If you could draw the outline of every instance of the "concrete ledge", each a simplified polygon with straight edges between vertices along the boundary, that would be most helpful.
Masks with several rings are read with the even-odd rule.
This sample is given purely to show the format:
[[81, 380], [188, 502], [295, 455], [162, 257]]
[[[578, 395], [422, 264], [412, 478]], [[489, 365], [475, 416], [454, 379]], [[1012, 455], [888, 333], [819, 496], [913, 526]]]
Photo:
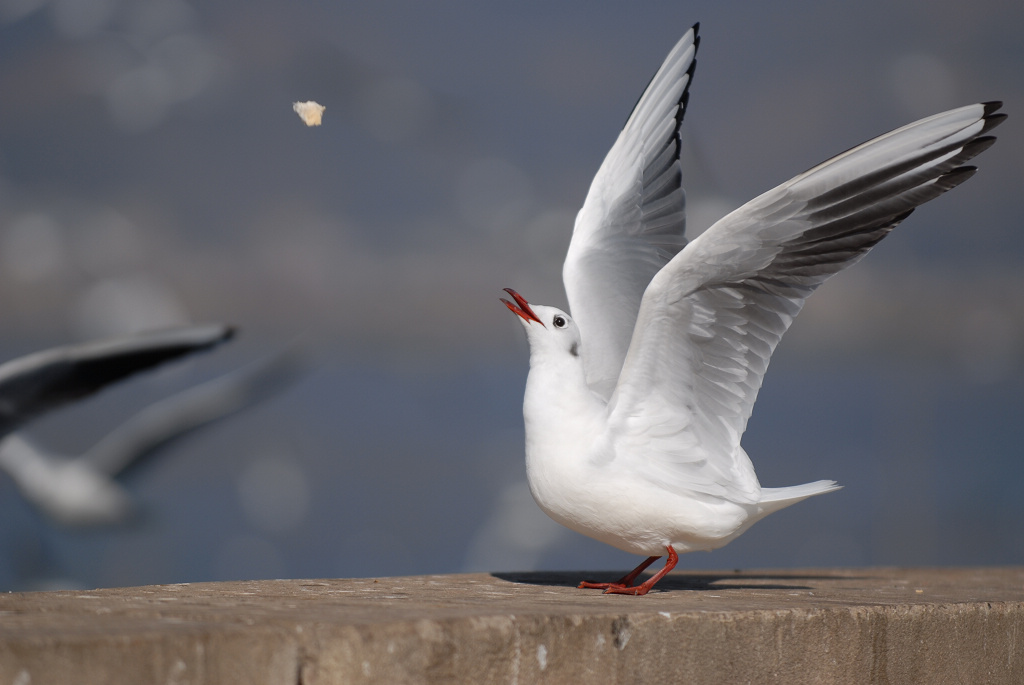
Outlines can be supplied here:
[[37, 685], [48, 683], [189, 683], [321, 685], [331, 683], [670, 683], [1024, 683], [1024, 568], [806, 570], [672, 574], [647, 597], [610, 596], [573, 587], [583, 576], [610, 581], [615, 574], [556, 573], [486, 574], [343, 580], [293, 580], [186, 584], [113, 589], [0, 595], [0, 684]]

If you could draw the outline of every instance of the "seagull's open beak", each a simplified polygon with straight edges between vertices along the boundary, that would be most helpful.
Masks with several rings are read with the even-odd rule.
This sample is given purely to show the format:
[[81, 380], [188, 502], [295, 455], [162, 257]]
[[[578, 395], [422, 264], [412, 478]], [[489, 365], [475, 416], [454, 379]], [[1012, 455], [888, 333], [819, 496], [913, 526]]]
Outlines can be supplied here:
[[519, 316], [528, 323], [533, 322], [540, 323], [543, 328], [544, 325], [534, 312], [527, 301], [515, 291], [510, 288], [504, 288], [505, 292], [512, 296], [516, 304], [514, 304], [503, 298], [500, 298], [508, 309]]

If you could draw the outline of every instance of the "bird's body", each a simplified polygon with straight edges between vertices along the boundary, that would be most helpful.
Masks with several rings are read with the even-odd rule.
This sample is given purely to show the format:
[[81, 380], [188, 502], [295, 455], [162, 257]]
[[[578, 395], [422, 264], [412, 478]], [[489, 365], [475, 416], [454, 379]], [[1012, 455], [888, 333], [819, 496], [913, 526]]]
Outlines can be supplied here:
[[644, 455], [644, 447], [617, 428], [611, 407], [587, 385], [581, 356], [569, 352], [573, 345], [584, 350], [576, 326], [568, 315], [555, 308], [537, 305], [530, 309], [543, 321], [553, 322], [557, 318], [566, 321], [563, 336], [550, 336], [551, 323], [526, 329], [531, 339], [531, 360], [524, 401], [527, 477], [535, 501], [551, 518], [571, 529], [631, 553], [659, 557], [669, 545], [678, 553], [714, 549], [725, 545], [765, 515], [810, 496], [837, 489], [836, 483], [825, 481], [787, 488], [760, 489], [752, 464], [739, 446], [732, 478], [751, 494], [745, 501], [675, 487], [670, 480], [645, 477], [634, 466]]
[[[812, 291], [829, 277], [858, 260], [918, 206], [970, 178], [975, 168], [962, 165], [995, 141], [984, 134], [1003, 120], [996, 103], [971, 105], [910, 124], [832, 158], [738, 208], [689, 243], [685, 236], [685, 198], [681, 185], [679, 128], [685, 111], [698, 41], [696, 26], [677, 43], [646, 90], [598, 172], [578, 216], [562, 274], [573, 316], [552, 307], [532, 306], [512, 289], [506, 305], [521, 318], [530, 344], [530, 368], [524, 400], [527, 476], [534, 499], [550, 517], [571, 529], [648, 559], [617, 583], [581, 584], [620, 593], [645, 594], [675, 563], [677, 553], [722, 547], [768, 514], [809, 497], [839, 488], [832, 480], [780, 488], [762, 488], [740, 442], [773, 350]], [[668, 553], [666, 568], [638, 587], [631, 583], [655, 558]]]

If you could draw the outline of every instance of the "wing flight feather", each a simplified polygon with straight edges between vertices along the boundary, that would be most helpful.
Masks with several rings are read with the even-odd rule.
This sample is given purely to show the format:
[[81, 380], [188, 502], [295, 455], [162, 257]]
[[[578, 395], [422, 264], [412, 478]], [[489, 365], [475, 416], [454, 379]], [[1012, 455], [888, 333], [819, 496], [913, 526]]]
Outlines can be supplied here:
[[826, 279], [860, 259], [917, 207], [968, 179], [976, 169], [963, 165], [994, 142], [986, 133], [1006, 117], [997, 113], [1000, 103], [982, 103], [956, 109], [905, 126], [838, 155], [753, 200], [720, 220], [681, 251], [653, 278], [644, 295], [626, 360], [609, 406], [611, 431], [632, 444], [620, 454], [643, 455], [633, 467], [653, 480], [672, 487], [748, 503], [757, 502], [761, 492], [752, 465], [739, 444], [773, 350], [809, 296]]
[[688, 90], [694, 73], [699, 24], [695, 26], [680, 39], [646, 89], [596, 175], [577, 219], [562, 274], [570, 309], [585, 342], [583, 353], [588, 385], [607, 400], [610, 395], [621, 370], [644, 291], [653, 276], [685, 245], [685, 196], [681, 182], [679, 131], [688, 102]]

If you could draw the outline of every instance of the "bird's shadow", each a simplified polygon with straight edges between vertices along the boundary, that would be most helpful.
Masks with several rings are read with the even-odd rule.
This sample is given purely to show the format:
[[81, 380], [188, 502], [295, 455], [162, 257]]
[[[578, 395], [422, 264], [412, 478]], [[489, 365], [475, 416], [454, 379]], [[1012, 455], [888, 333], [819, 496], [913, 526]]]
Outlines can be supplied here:
[[[844, 574], [824, 575], [793, 573], [747, 573], [737, 570], [732, 572], [694, 572], [672, 573], [661, 580], [653, 590], [662, 591], [680, 590], [703, 591], [737, 590], [741, 589], [810, 590], [815, 588], [804, 584], [792, 584], [793, 581], [862, 580], [868, 577]], [[582, 580], [594, 582], [614, 582], [620, 579], [624, 573], [609, 571], [594, 572], [576, 571], [540, 571], [536, 572], [495, 572], [490, 574], [494, 577], [509, 582], [532, 585], [567, 587], [576, 588]], [[645, 574], [635, 581], [639, 583], [651, 575]]]

